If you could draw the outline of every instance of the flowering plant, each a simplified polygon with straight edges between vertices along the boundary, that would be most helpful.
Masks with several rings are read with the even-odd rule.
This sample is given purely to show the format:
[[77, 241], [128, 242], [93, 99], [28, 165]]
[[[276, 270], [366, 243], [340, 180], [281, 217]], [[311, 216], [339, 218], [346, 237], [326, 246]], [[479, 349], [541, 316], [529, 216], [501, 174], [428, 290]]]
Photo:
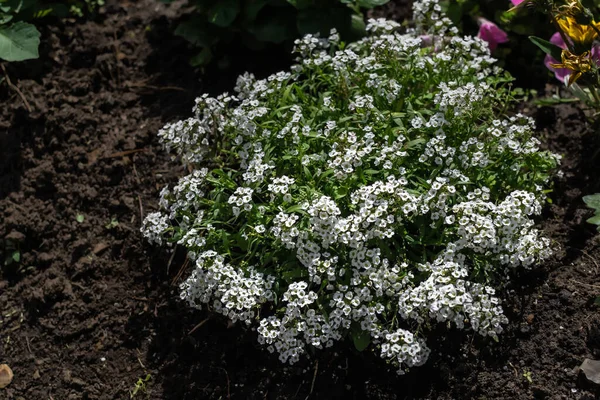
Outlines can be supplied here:
[[600, 47], [598, 47], [597, 40], [600, 34], [600, 22], [596, 22], [594, 15], [598, 13], [597, 7], [586, 7], [578, 0], [570, 0], [566, 2], [550, 0], [526, 0], [516, 7], [517, 10], [528, 8], [540, 11], [546, 14], [551, 24], [555, 27], [557, 32], [547, 41], [538, 37], [531, 37], [532, 41], [547, 54], [543, 64], [554, 73], [556, 78], [570, 88], [572, 93], [587, 105], [596, 110], [600, 109], [600, 95], [598, 91], [600, 87]]
[[159, 211], [148, 215], [141, 230], [151, 243], [184, 245], [193, 264], [192, 274], [181, 286], [181, 298], [194, 307], [205, 307], [256, 328], [259, 341], [284, 362], [295, 363], [310, 347], [322, 350], [349, 336], [359, 350], [369, 347], [397, 366], [399, 373], [428, 360], [427, 333], [437, 324], [473, 329], [478, 334], [496, 339], [506, 321], [495, 290], [515, 268], [528, 268], [550, 255], [549, 241], [534, 227], [533, 217], [539, 214], [545, 197], [543, 188], [559, 158], [539, 149], [533, 134], [533, 121], [523, 115], [504, 115], [511, 96], [505, 85], [511, 78], [494, 65], [486, 43], [476, 38], [459, 36], [434, 0], [414, 2], [416, 28], [405, 35], [398, 33], [398, 23], [371, 19], [366, 39], [346, 46], [334, 31], [326, 40], [309, 35], [296, 42], [298, 61], [289, 72], [281, 72], [260, 81], [247, 74], [239, 77], [234, 94], [198, 97], [192, 118], [167, 125], [158, 134], [168, 150], [174, 151], [193, 170], [173, 187], [162, 190]]

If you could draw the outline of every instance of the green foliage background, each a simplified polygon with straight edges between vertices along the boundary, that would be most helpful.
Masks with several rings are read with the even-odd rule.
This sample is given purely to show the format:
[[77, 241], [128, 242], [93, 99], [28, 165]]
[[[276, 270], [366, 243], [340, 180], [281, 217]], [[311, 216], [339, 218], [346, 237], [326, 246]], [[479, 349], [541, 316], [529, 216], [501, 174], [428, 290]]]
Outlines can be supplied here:
[[[195, 12], [176, 27], [175, 33], [183, 37], [193, 45], [199, 47], [200, 51], [190, 60], [193, 66], [205, 66], [214, 59], [220, 45], [234, 41], [239, 41], [246, 47], [256, 50], [262, 49], [271, 44], [291, 43], [296, 39], [308, 33], [328, 35], [332, 28], [336, 28], [344, 40], [352, 41], [363, 36], [365, 29], [364, 17], [361, 11], [386, 4], [390, 0], [197, 0], [189, 2], [195, 7]], [[163, 2], [169, 3], [173, 0], [163, 0]]]
[[0, 59], [11, 62], [39, 58], [38, 48], [40, 43], [40, 33], [32, 22], [51, 16], [61, 18], [71, 15], [82, 17], [85, 13], [91, 13], [104, 4], [104, 0], [70, 0], [58, 2], [39, 0], [0, 0]]

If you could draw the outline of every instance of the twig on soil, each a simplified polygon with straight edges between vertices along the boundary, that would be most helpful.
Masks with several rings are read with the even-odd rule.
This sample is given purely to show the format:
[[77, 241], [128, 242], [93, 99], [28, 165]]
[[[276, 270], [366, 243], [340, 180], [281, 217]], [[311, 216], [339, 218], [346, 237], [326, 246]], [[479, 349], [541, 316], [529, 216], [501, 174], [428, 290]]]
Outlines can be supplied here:
[[314, 390], [314, 387], [317, 376], [318, 370], [318, 360], [316, 360], [314, 373], [311, 385], [310, 391], [305, 400], [308, 400], [309, 398], [312, 394]]
[[[183, 273], [189, 262], [189, 260], [187, 257], [185, 261], [183, 264], [178, 273], [172, 281], [171, 285], [174, 285], [179, 279], [183, 274]], [[167, 272], [168, 274], [168, 271]]]
[[518, 375], [518, 371], [516, 367], [510, 362], [509, 361], [509, 365], [513, 368], [515, 375], [516, 378]]
[[177, 250], [177, 246], [174, 247], [173, 252], [168, 262], [167, 267], [167, 275], [169, 274], [170, 268], [171, 265], [175, 256]]
[[138, 183], [139, 184], [141, 184], [141, 180], [137, 171], [135, 163], [135, 156], [136, 155], [132, 156], [132, 161], [133, 171], [135, 176]]
[[146, 367], [145, 366], [142, 362], [140, 358], [141, 353], [140, 353], [139, 349], [136, 349], [137, 355], [137, 359], [140, 365], [144, 371], [146, 371]]
[[27, 347], [30, 354], [33, 354], [31, 349], [29, 340], [28, 336], [25, 336], [26, 340]]
[[596, 267], [596, 273], [600, 268], [600, 267], [594, 258], [587, 253], [586, 251], [582, 250], [581, 250], [584, 255], [586, 256], [593, 262]]
[[27, 109], [31, 114], [32, 110], [32, 109], [30, 105], [25, 96], [17, 86], [12, 83], [9, 77], [5, 67], [4, 64], [0, 64], [0, 68], [1, 67], [3, 72], [8, 86], [17, 93], [24, 103]]
[[144, 219], [144, 212], [142, 203], [140, 195], [138, 193], [138, 199], [140, 214], [140, 221], [143, 221]]
[[227, 396], [228, 400], [230, 400], [230, 381], [227, 370], [223, 368], [219, 368], [221, 369], [225, 372], [226, 376], [227, 384]]
[[134, 88], [138, 88], [145, 89], [143, 88], [159, 91], [170, 91], [168, 90], [180, 91], [184, 92], [187, 91], [183, 88], [175, 86], [160, 86], [148, 85], [144, 83], [132, 82], [126, 84], [126, 87]]
[[198, 324], [191, 330], [189, 331], [188, 335], [189, 335], [193, 334], [196, 330], [203, 326], [211, 317], [209, 316]]
[[148, 302], [150, 300], [147, 298], [143, 297], [129, 296], [128, 298], [135, 300], [144, 302]]
[[593, 257], [589, 255], [586, 251], [575, 247], [570, 247], [572, 248], [579, 251], [584, 255], [590, 259], [594, 264], [596, 266], [596, 270], [599, 270], [600, 268], [599, 264], [596, 261]]
[[590, 287], [597, 289], [600, 289], [600, 285], [597, 285], [589, 284], [581, 282], [571, 279], [571, 282], [581, 285], [587, 286]]
[[147, 151], [147, 149], [143, 148], [145, 149], [136, 149], [130, 150], [114, 153], [110, 155], [101, 157], [100, 159], [105, 159], [121, 157], [131, 154], [141, 152]]

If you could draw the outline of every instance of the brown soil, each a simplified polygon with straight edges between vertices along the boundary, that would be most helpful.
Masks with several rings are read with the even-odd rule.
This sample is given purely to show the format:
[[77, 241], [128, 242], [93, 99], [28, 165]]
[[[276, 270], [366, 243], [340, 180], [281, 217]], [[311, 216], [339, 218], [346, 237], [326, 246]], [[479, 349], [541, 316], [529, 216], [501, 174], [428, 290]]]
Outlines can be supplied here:
[[[257, 345], [254, 333], [188, 308], [179, 302], [177, 284], [185, 254], [171, 254], [145, 244], [138, 231], [142, 216], [156, 209], [159, 189], [185, 172], [158, 146], [156, 132], [166, 122], [187, 116], [197, 94], [231, 89], [236, 73], [248, 68], [263, 76], [288, 62], [286, 58], [262, 54], [249, 56], [236, 50], [237, 60], [232, 71], [211, 70], [202, 76], [186, 64], [192, 53], [183, 41], [170, 35], [170, 27], [183, 11], [178, 6], [166, 7], [155, 0], [125, 1], [112, 0], [93, 22], [62, 21], [44, 29], [41, 59], [7, 66], [7, 73], [29, 102], [31, 113], [15, 91], [0, 85], [0, 251], [1, 261], [18, 246], [21, 260], [0, 268], [0, 364], [7, 363], [16, 375], [10, 387], [0, 390], [0, 399], [128, 399], [139, 380], [147, 380], [134, 399], [407, 399], [592, 399], [600, 397], [600, 391], [572, 371], [586, 358], [600, 359], [600, 307], [593, 302], [600, 296], [600, 243], [593, 227], [584, 222], [591, 214], [580, 200], [582, 195], [600, 191], [598, 159], [591, 157], [600, 144], [579, 110], [571, 106], [526, 110], [538, 121], [539, 133], [549, 148], [565, 155], [563, 170], [541, 224], [556, 244], [556, 258], [534, 272], [520, 278], [506, 294], [505, 308], [511, 322], [498, 344], [485, 342], [468, 332], [442, 332], [428, 343], [435, 351], [428, 365], [399, 378], [373, 355], [357, 353], [349, 346], [317, 355], [298, 366], [285, 367]], [[401, 15], [406, 11], [387, 6], [385, 15]]]

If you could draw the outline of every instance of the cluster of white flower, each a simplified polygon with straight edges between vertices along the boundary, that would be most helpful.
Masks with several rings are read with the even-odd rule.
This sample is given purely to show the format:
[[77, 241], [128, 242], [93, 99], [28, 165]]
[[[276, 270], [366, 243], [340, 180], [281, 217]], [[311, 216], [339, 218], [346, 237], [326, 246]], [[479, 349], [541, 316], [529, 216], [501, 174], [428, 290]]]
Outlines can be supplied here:
[[[160, 244], [166, 240], [186, 247], [196, 267], [182, 287], [182, 298], [195, 307], [207, 304], [231, 319], [257, 325], [259, 341], [284, 362], [295, 363], [309, 346], [321, 349], [350, 336], [379, 350], [381, 357], [398, 365], [399, 372], [424, 363], [430, 353], [425, 342], [427, 332], [437, 323], [472, 329], [480, 335], [496, 338], [506, 320], [493, 287], [500, 284], [494, 277], [507, 279], [517, 266], [528, 268], [550, 255], [550, 243], [534, 226], [533, 217], [539, 215], [544, 197], [542, 189], [559, 158], [539, 149], [539, 141], [532, 136], [533, 121], [519, 114], [510, 117], [496, 116], [493, 107], [504, 98], [495, 88], [502, 80], [484, 43], [477, 38], [458, 37], [435, 0], [415, 1], [416, 30], [400, 35], [397, 23], [379, 20], [368, 23], [369, 37], [338, 49], [336, 32], [327, 40], [308, 35], [295, 43], [299, 59], [291, 73], [279, 73], [260, 81], [247, 73], [238, 79], [234, 94], [197, 99], [195, 118], [169, 125], [159, 133], [166, 147], [197, 168], [172, 189], [161, 192], [161, 212], [149, 214], [141, 230], [150, 241]], [[209, 145], [219, 139], [218, 153]], [[212, 173], [200, 167], [220, 167]]]
[[199, 209], [199, 204], [205, 195], [204, 187], [206, 176], [208, 172], [207, 168], [202, 168], [193, 171], [188, 175], [181, 178], [171, 192], [166, 186], [161, 192], [160, 197], [160, 205], [163, 210], [169, 210], [169, 219], [174, 219], [177, 215], [178, 211], [183, 210], [187, 210], [191, 208]]
[[225, 262], [225, 258], [213, 251], [205, 251], [196, 259], [196, 266], [191, 275], [182, 286], [181, 298], [187, 301], [192, 307], [201, 308], [203, 303], [212, 305], [215, 311], [224, 314], [233, 321], [240, 320], [250, 325], [254, 317], [256, 308], [268, 301], [273, 301], [273, 294], [272, 288], [276, 277], [264, 275], [250, 266], [243, 274], [236, 268]]
[[398, 365], [406, 365], [410, 367], [423, 365], [428, 359], [430, 352], [421, 338], [415, 337], [413, 333], [403, 329], [399, 329], [394, 332], [385, 334], [385, 340], [381, 346], [381, 357], [390, 361]]
[[252, 199], [253, 189], [248, 187], [238, 187], [233, 194], [229, 197], [228, 202], [232, 206], [232, 210], [235, 216], [239, 215], [243, 208], [243, 211], [249, 211], [253, 208], [251, 203]]
[[168, 151], [174, 150], [181, 158], [184, 163], [194, 163], [202, 161], [210, 144], [206, 135], [205, 126], [196, 118], [189, 118], [189, 119], [177, 122], [173, 124], [168, 124], [158, 132], [160, 140]]
[[490, 88], [484, 82], [477, 85], [471, 82], [461, 87], [456, 88], [452, 87], [454, 82], [448, 83], [442, 82], [440, 85], [440, 91], [435, 96], [435, 102], [439, 107], [441, 111], [446, 112], [450, 107], [454, 112], [454, 116], [458, 116], [471, 110], [473, 104], [481, 101], [485, 92]]
[[143, 222], [141, 229], [141, 231], [149, 243], [154, 243], [159, 245], [163, 243], [163, 236], [169, 227], [169, 217], [165, 215], [160, 212], [155, 212], [147, 215]]
[[278, 194], [283, 194], [283, 200], [287, 202], [291, 201], [292, 197], [290, 193], [290, 186], [294, 184], [295, 180], [287, 176], [283, 175], [284, 176], [277, 177], [272, 179], [272, 183], [268, 185], [268, 191], [272, 193], [273, 195], [272, 199], [274, 199], [274, 196]]

